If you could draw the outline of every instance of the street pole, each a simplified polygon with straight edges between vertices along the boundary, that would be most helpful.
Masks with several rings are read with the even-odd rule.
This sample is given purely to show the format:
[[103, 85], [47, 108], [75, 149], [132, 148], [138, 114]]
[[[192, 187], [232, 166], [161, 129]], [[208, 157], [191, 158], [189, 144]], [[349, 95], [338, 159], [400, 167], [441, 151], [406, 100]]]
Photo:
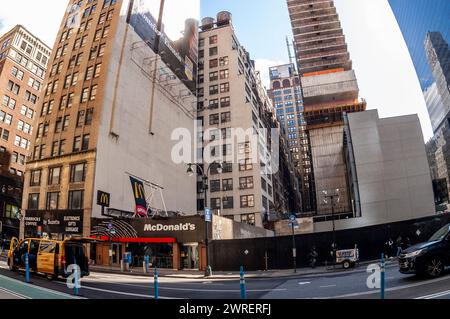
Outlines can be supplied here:
[[206, 256], [206, 260], [205, 277], [209, 277], [211, 274], [210, 264], [209, 255], [209, 229], [207, 220], [206, 216], [207, 200], [208, 177], [205, 175], [201, 178], [203, 178], [204, 197], [205, 201], [204, 206], [205, 228], [205, 236]]
[[113, 262], [113, 251], [112, 236], [111, 232], [109, 232], [110, 248], [110, 253], [109, 251], [110, 259], [110, 267], [112, 270]]
[[334, 196], [331, 196], [331, 200], [332, 214], [333, 232], [333, 260], [334, 258], [333, 264], [335, 267], [336, 261], [336, 239], [335, 226], [334, 209]]
[[296, 259], [296, 246], [295, 237], [294, 224], [292, 221], [292, 235], [293, 249], [292, 254], [293, 252], [293, 264], [294, 272], [295, 274], [297, 270]]

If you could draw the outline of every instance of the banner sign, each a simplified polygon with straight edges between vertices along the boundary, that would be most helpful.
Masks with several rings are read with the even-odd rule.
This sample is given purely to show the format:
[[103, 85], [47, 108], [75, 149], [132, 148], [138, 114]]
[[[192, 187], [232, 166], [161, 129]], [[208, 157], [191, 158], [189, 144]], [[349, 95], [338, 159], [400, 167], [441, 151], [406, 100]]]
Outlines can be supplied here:
[[148, 217], [147, 202], [146, 203], [145, 191], [143, 182], [136, 179], [130, 176], [130, 179], [132, 187], [133, 195], [135, 199], [135, 205], [136, 203], [135, 212], [135, 217], [143, 218]]

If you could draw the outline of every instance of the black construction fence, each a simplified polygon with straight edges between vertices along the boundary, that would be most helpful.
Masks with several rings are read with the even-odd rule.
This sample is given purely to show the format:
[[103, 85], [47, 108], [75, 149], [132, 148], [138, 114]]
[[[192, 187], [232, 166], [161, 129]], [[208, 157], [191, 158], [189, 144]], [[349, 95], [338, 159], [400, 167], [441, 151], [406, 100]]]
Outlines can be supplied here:
[[[288, 269], [293, 267], [293, 240], [292, 236], [213, 241], [210, 244], [210, 257], [212, 268], [218, 271], [236, 271], [241, 265], [247, 270], [261, 270], [272, 269]], [[360, 228], [336, 231], [337, 249], [352, 249], [357, 245], [360, 256], [360, 261], [367, 261], [380, 258], [382, 252], [386, 252], [386, 242], [391, 238], [396, 246], [396, 240], [400, 235], [405, 241], [408, 237], [411, 245], [428, 240], [434, 232], [450, 222], [450, 213], [425, 218]], [[297, 255], [296, 260], [297, 267], [303, 267], [308, 266], [308, 255], [314, 245], [319, 255], [317, 265], [324, 265], [332, 263], [332, 253], [333, 232], [323, 232], [317, 233], [296, 235], [295, 239]]]

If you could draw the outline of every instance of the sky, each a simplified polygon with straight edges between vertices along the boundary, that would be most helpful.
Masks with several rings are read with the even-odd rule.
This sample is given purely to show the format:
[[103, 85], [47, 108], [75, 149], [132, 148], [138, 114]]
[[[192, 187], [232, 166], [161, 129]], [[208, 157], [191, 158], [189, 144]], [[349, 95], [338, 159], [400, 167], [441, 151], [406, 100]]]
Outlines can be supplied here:
[[[425, 141], [432, 136], [431, 125], [420, 85], [408, 50], [395, 18], [387, 0], [334, 0], [343, 26], [360, 89], [360, 96], [367, 100], [369, 109], [378, 109], [380, 117], [387, 117], [411, 114], [419, 114]], [[224, 10], [229, 11], [233, 14], [233, 21], [240, 43], [244, 45], [256, 62], [257, 68], [261, 73], [264, 82], [268, 87], [268, 67], [289, 62], [286, 44], [286, 36], [292, 37], [291, 25], [285, 0], [200, 0], [166, 0], [165, 21], [166, 31], [173, 40], [179, 38], [184, 27], [184, 18], [197, 16], [200, 10], [202, 16], [215, 16], [217, 12]], [[11, 1], [1, 0], [0, 23], [0, 34], [5, 32], [16, 24], [21, 24], [50, 46], [52, 46], [67, 4], [65, 0], [17, 0]]]

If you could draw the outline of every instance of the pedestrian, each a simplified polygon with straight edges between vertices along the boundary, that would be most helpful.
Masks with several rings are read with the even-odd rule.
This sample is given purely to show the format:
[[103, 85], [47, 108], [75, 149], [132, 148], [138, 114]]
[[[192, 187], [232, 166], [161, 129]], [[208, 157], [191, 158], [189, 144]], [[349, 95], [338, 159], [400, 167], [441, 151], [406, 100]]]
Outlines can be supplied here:
[[385, 244], [385, 254], [386, 258], [392, 257], [394, 254], [394, 243], [392, 239], [393, 238], [389, 238], [387, 242]]
[[313, 246], [310, 251], [309, 256], [308, 254], [310, 266], [314, 269], [315, 268], [318, 256], [318, 254], [316, 250], [315, 246]]
[[402, 252], [403, 249], [402, 248], [404, 244], [403, 240], [401, 236], [399, 236], [396, 241], [397, 251], [397, 252], [396, 256], [399, 257]]

